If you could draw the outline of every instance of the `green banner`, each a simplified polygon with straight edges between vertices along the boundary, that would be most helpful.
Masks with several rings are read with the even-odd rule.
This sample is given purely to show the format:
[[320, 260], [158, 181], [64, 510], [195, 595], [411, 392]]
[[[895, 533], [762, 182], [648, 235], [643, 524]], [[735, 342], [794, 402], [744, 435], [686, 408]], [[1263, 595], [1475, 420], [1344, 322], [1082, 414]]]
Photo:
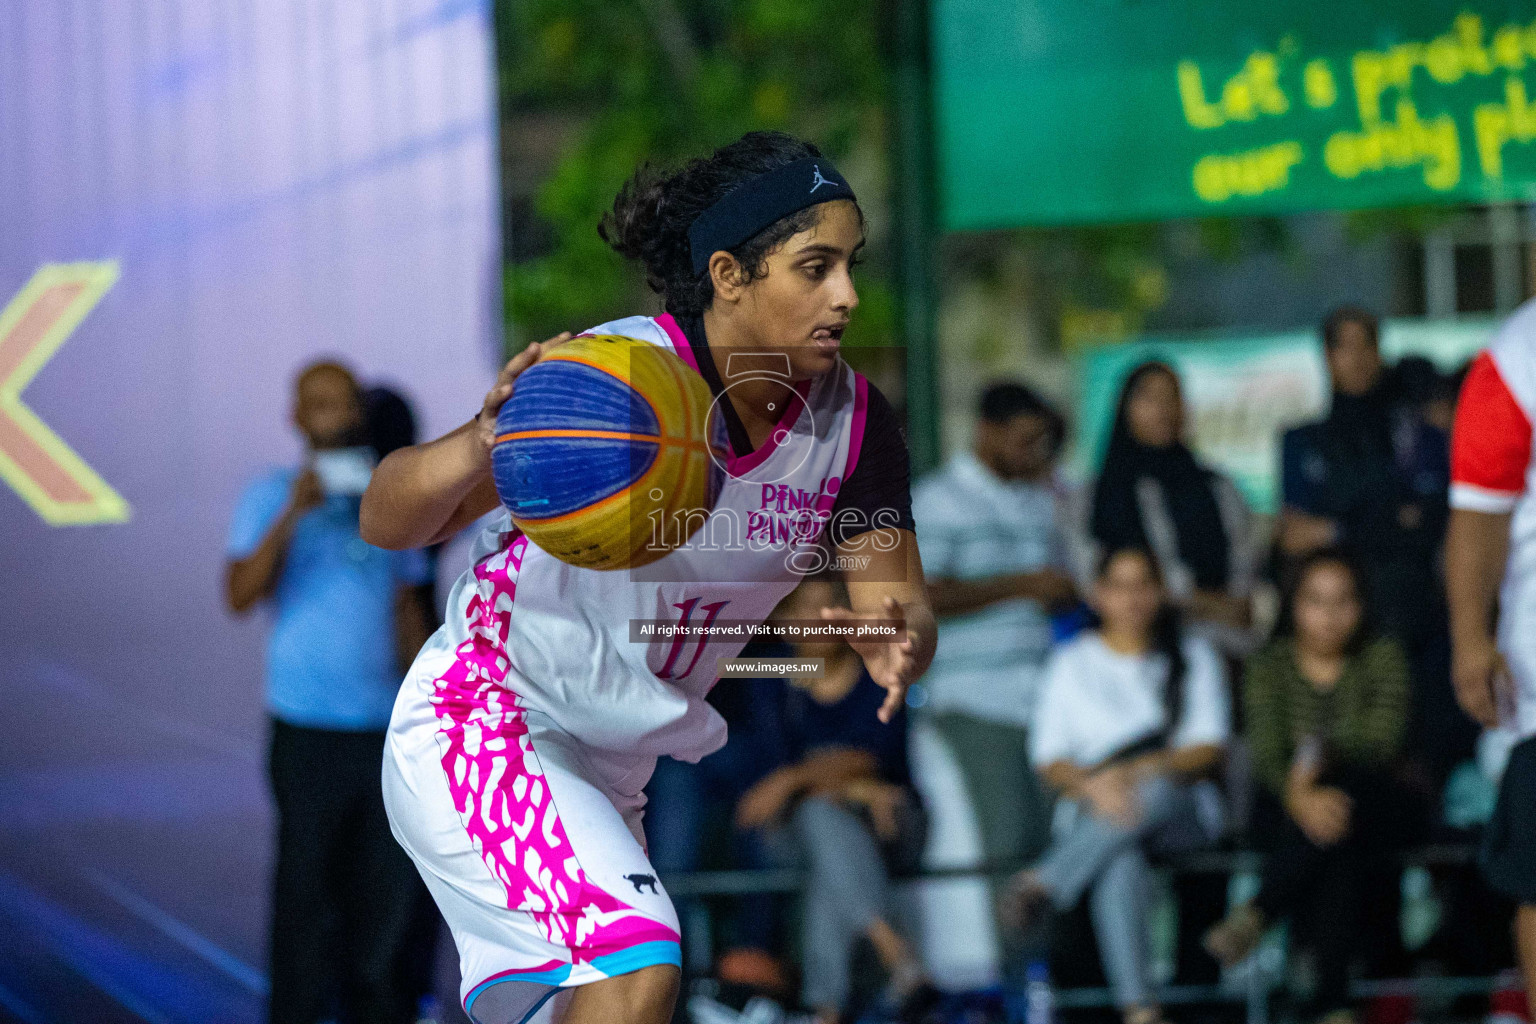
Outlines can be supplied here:
[[[1091, 349], [1081, 359], [1075, 419], [1076, 448], [1071, 465], [1072, 475], [1080, 480], [1093, 476], [1101, 464], [1122, 382], [1135, 367], [1154, 358], [1170, 363], [1181, 377], [1190, 442], [1203, 459], [1232, 478], [1256, 512], [1273, 513], [1278, 507], [1279, 441], [1284, 429], [1319, 418], [1327, 408], [1328, 384], [1320, 345], [1314, 332], [1299, 331], [1250, 337], [1148, 340]], [[1394, 320], [1382, 324], [1382, 354], [1389, 363], [1410, 354], [1427, 356], [1447, 373], [1464, 364], [1486, 345], [1496, 322], [1467, 318], [1454, 321]]]
[[933, 0], [933, 62], [942, 223], [953, 230], [1197, 216], [1536, 198], [1536, 2], [1401, 0], [1272, 0], [1266, 3], [1166, 0]]

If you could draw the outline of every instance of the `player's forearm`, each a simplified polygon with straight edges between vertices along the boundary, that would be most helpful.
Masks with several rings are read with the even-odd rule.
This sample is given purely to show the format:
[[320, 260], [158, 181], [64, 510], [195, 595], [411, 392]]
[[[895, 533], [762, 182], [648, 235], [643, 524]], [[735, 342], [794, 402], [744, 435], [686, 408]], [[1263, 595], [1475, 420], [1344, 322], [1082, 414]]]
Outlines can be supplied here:
[[1452, 509], [1446, 539], [1445, 566], [1448, 603], [1453, 644], [1464, 645], [1486, 641], [1492, 634], [1494, 609], [1507, 558], [1510, 515]]
[[490, 476], [490, 459], [480, 439], [474, 420], [450, 433], [432, 442], [400, 449], [387, 457], [375, 471], [361, 502], [360, 528], [363, 539], [378, 547], [395, 550], [422, 547], [434, 541], [458, 514], [471, 521], [495, 505], [489, 505], [468, 516], [463, 502]]
[[917, 664], [917, 673], [919, 677], [929, 667], [936, 651], [937, 641], [937, 628], [934, 613], [925, 600], [921, 600], [905, 607], [908, 632], [914, 636], [914, 657]]
[[[872, 600], [866, 596], [869, 592], [866, 587], [863, 594], [852, 599], [853, 611], [873, 617], [885, 615], [883, 603], [887, 593], [899, 603], [907, 634], [912, 641], [913, 674], [911, 678], [915, 680], [927, 670], [933, 659], [937, 643], [937, 628], [935, 615], [928, 603], [926, 594], [920, 587], [915, 591], [903, 585], [893, 584]], [[849, 583], [850, 594], [855, 587]]]

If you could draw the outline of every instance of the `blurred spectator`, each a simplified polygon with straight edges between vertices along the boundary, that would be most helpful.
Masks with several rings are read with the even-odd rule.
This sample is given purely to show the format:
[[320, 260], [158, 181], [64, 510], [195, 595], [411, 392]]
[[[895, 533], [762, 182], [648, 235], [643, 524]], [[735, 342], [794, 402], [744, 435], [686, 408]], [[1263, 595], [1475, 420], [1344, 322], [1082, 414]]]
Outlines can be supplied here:
[[1455, 415], [1460, 403], [1460, 394], [1471, 369], [1472, 361], [1467, 361], [1458, 366], [1453, 372], [1442, 376], [1442, 384], [1448, 393], [1444, 395], [1437, 395], [1431, 402], [1425, 417], [1431, 424], [1444, 431], [1449, 438], [1453, 433]]
[[[742, 796], [765, 775], [786, 762], [783, 716], [786, 682], [779, 678], [734, 678], [713, 688], [708, 700], [728, 723], [727, 745], [695, 764], [661, 757], [647, 787], [644, 822], [649, 858], [663, 878], [704, 868], [762, 869], [772, 866], [759, 832], [732, 828], [733, 813]], [[783, 967], [773, 955], [780, 918], [777, 898], [769, 894], [743, 895], [724, 934], [726, 950], [715, 962], [719, 980], [784, 997], [788, 988]], [[740, 653], [743, 658], [793, 657], [790, 646], [778, 641], [752, 641]]]
[[1029, 932], [1046, 909], [1068, 910], [1087, 892], [1100, 956], [1126, 1024], [1147, 1024], [1161, 1019], [1151, 989], [1146, 917], [1151, 884], [1147, 853], [1168, 854], [1211, 844], [1222, 833], [1222, 801], [1210, 778], [1218, 770], [1230, 733], [1230, 708], [1224, 662], [1208, 642], [1181, 630], [1151, 553], [1139, 548], [1119, 548], [1103, 560], [1091, 597], [1099, 627], [1084, 631], [1056, 651], [1047, 672], [1032, 733], [1033, 756], [1045, 781], [1069, 801], [1070, 819], [1039, 863], [1015, 877], [1008, 907]]
[[1029, 729], [1040, 678], [1052, 641], [1051, 612], [1076, 598], [1069, 576], [1063, 572], [1064, 544], [1059, 530], [1054, 468], [1065, 434], [1065, 420], [1029, 388], [1010, 382], [991, 385], [982, 395], [973, 447], [918, 483], [914, 493], [914, 511], [930, 600], [939, 620], [939, 649], [921, 684], [926, 690], [928, 714], [961, 770], [979, 828], [984, 862], [991, 864], [1019, 864], [1039, 855], [1049, 837], [1050, 806], [1029, 761]]
[[1185, 415], [1179, 379], [1167, 363], [1149, 362], [1132, 371], [1122, 389], [1101, 473], [1094, 488], [1088, 530], [1098, 552], [1138, 546], [1150, 550], [1162, 568], [1170, 600], [1181, 608], [1189, 625], [1231, 655], [1245, 655], [1252, 647], [1251, 600], [1257, 569], [1250, 512], [1239, 491], [1228, 478], [1199, 462], [1185, 441]]
[[1409, 700], [1407, 664], [1399, 644], [1369, 631], [1357, 573], [1341, 551], [1324, 549], [1309, 555], [1297, 570], [1294, 592], [1279, 636], [1249, 661], [1245, 682], [1246, 738], [1266, 794], [1259, 832], [1267, 851], [1260, 891], [1207, 935], [1207, 948], [1227, 966], [1252, 953], [1267, 926], [1294, 919], [1317, 952], [1316, 1011], [1329, 1020], [1349, 1019], [1348, 970], [1359, 951], [1393, 945], [1394, 919], [1371, 913], [1373, 896], [1390, 906], [1400, 870], [1392, 856], [1421, 836], [1425, 808], [1392, 774], [1402, 752]]
[[[1332, 405], [1327, 419], [1287, 431], [1282, 442], [1282, 510], [1278, 534], [1279, 548], [1290, 564], [1313, 550], [1333, 545], [1342, 547], [1362, 572], [1367, 603], [1379, 628], [1402, 642], [1410, 661], [1413, 698], [1409, 745], [1437, 781], [1470, 753], [1476, 734], [1456, 713], [1449, 678], [1449, 646], [1447, 616], [1439, 573], [1441, 548], [1448, 512], [1449, 456], [1447, 435], [1412, 412], [1394, 407], [1392, 391], [1384, 385], [1376, 318], [1367, 312], [1345, 307], [1328, 315], [1321, 330], [1333, 390]], [[1289, 569], [1281, 569], [1282, 583], [1290, 590]]]
[[[376, 464], [396, 450], [413, 445], [417, 442], [417, 422], [409, 401], [397, 391], [383, 386], [377, 386], [362, 392], [365, 442], [373, 453]], [[418, 613], [428, 619], [431, 630], [440, 624], [435, 586], [438, 555], [442, 544], [425, 550], [428, 572], [426, 580], [412, 590], [411, 596], [419, 603]]]
[[375, 386], [364, 391], [362, 395], [367, 444], [373, 449], [377, 461], [381, 461], [393, 451], [416, 444], [417, 426], [414, 413], [407, 399], [397, 391], [385, 386]]
[[390, 552], [369, 546], [358, 534], [359, 501], [375, 462], [366, 442], [361, 395], [351, 371], [333, 362], [307, 367], [298, 377], [292, 420], [308, 444], [303, 467], [271, 471], [247, 487], [234, 515], [227, 547], [226, 598], [238, 614], [266, 602], [274, 613], [265, 669], [271, 728], [269, 770], [279, 819], [272, 901], [269, 1020], [277, 1024], [312, 1024], [342, 1014], [342, 1019], [389, 1022], [414, 1020], [414, 994], [398, 963], [417, 904], [420, 879], [389, 831], [379, 783], [385, 731], [404, 669], [424, 641], [429, 628], [418, 603], [402, 595], [428, 579], [426, 561], [421, 552]]
[[[453, 950], [445, 922], [423, 884], [418, 889], [413, 920], [408, 928], [401, 958], [403, 968], [410, 979], [410, 993], [418, 1003], [424, 998], [435, 999], [436, 969], [440, 947]], [[379, 463], [395, 450], [416, 444], [418, 439], [417, 421], [410, 402], [403, 394], [387, 386], [375, 386], [362, 391], [362, 401], [366, 443]], [[439, 557], [443, 544], [424, 549], [427, 565], [425, 581], [400, 593], [401, 606], [396, 615], [421, 615], [429, 634], [441, 624], [436, 584]], [[408, 667], [413, 658], [402, 652], [403, 663]], [[413, 601], [418, 605], [414, 611], [405, 606]]]
[[[933, 995], [909, 942], [891, 925], [888, 913], [889, 874], [916, 867], [924, 837], [922, 813], [908, 775], [905, 713], [884, 725], [876, 718], [886, 693], [870, 679], [855, 651], [839, 640], [795, 642], [795, 657], [825, 659], [823, 677], [795, 679], [784, 710], [784, 736], [789, 762], [766, 775], [741, 798], [736, 819], [742, 828], [767, 828], [773, 842], [808, 869], [803, 914], [803, 1001], [826, 1023], [840, 1020], [851, 995], [851, 963], [856, 941], [867, 938], [889, 976], [889, 1002], [906, 1008]], [[819, 620], [822, 607], [847, 606], [846, 591], [831, 577], [816, 577], [803, 582], [775, 614], [775, 618]]]
[[1392, 368], [1390, 385], [1396, 405], [1403, 411], [1449, 435], [1454, 421], [1456, 398], [1460, 382], [1460, 374], [1442, 374], [1432, 361], [1422, 356], [1405, 356]]

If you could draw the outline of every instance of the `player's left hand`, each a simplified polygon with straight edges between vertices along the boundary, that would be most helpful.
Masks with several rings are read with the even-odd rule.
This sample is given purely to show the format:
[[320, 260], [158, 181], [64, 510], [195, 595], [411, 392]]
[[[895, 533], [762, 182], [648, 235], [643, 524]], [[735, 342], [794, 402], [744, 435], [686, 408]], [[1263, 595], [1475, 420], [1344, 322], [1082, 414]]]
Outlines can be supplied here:
[[917, 677], [916, 634], [904, 627], [906, 616], [900, 603], [894, 597], [886, 596], [882, 606], [882, 613], [877, 619], [845, 608], [829, 607], [822, 609], [821, 618], [854, 624], [884, 620], [897, 620], [904, 624], [899, 633], [900, 639], [890, 640], [879, 638], [850, 638], [847, 643], [861, 656], [872, 679], [889, 692], [878, 713], [879, 721], [889, 723], [904, 704], [907, 689]]

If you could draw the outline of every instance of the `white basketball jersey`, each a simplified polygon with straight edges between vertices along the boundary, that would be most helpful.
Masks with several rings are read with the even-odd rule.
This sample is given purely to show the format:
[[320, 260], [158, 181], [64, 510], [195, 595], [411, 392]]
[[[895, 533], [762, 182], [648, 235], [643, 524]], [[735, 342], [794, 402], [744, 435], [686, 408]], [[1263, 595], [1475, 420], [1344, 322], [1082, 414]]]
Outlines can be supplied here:
[[[840, 360], [833, 370], [797, 386], [776, 428], [756, 452], [730, 459], [717, 506], [686, 544], [640, 570], [585, 570], [563, 563], [522, 538], [502, 509], [475, 543], [472, 568], [461, 576], [450, 595], [446, 622], [417, 657], [400, 699], [427, 699], [472, 632], [502, 644], [509, 666], [500, 684], [521, 707], [547, 714], [555, 725], [598, 753], [612, 752], [604, 774], [619, 789], [642, 787], [656, 755], [696, 761], [725, 743], [725, 723], [704, 698], [717, 678], [716, 659], [736, 656], [749, 637], [631, 639], [631, 619], [700, 625], [733, 620], [761, 622], [817, 563], [814, 553], [840, 486], [858, 463], [868, 393], [865, 379]], [[692, 348], [672, 317], [629, 317], [594, 327], [588, 333], [625, 335], [668, 348], [696, 369]], [[497, 616], [488, 634], [487, 608]]]

